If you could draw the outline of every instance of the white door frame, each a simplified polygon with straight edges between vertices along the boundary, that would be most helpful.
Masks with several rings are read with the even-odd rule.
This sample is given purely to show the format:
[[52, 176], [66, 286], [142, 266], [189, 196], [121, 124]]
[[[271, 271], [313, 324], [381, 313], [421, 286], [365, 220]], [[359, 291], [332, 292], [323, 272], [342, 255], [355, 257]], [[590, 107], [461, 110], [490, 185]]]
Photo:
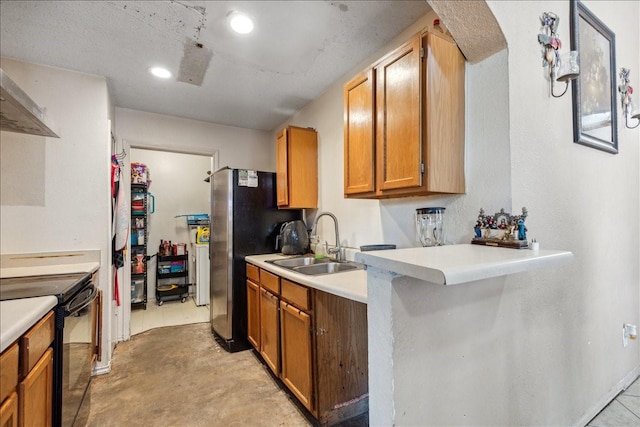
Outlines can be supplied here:
[[[119, 270], [118, 277], [119, 292], [121, 304], [113, 313], [112, 324], [116, 326], [117, 332], [116, 336], [118, 341], [128, 341], [131, 337], [131, 294], [130, 290], [131, 270], [131, 260], [129, 254], [129, 245], [128, 243], [124, 261], [124, 267]], [[131, 148], [152, 150], [157, 151], [164, 151], [170, 153], [176, 153], [197, 155], [210, 156], [211, 160], [211, 171], [213, 172], [219, 168], [219, 150], [208, 152], [170, 148], [160, 148], [151, 144], [132, 141], [123, 140], [123, 148], [126, 154], [123, 164], [124, 166], [122, 174], [123, 177], [131, 177], [131, 171], [130, 167], [131, 159]], [[121, 181], [121, 183], [126, 182], [125, 189], [125, 197], [130, 201], [131, 192], [130, 180]], [[129, 223], [131, 222], [130, 213], [129, 211]], [[148, 300], [147, 304], [152, 303]]]

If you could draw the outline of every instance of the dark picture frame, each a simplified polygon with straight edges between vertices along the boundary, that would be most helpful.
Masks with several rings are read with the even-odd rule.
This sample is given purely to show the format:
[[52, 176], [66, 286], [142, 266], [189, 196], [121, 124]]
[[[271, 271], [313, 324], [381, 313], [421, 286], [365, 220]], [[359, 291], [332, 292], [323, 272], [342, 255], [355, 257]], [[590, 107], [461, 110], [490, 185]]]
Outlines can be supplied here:
[[613, 154], [618, 154], [618, 142], [616, 98], [615, 35], [612, 31], [578, 0], [571, 0], [570, 6], [571, 22], [571, 40], [572, 50], [577, 50], [579, 54], [580, 75], [572, 82], [574, 142]]

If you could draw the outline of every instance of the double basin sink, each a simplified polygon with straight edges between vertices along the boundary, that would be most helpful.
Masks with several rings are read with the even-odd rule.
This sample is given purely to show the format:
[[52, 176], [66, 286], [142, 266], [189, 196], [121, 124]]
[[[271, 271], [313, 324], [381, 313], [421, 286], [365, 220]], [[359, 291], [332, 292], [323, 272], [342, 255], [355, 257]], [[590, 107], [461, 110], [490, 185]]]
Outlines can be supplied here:
[[332, 274], [351, 270], [364, 269], [364, 264], [348, 261], [338, 261], [328, 258], [316, 258], [312, 256], [299, 256], [284, 259], [269, 260], [265, 261], [281, 267], [286, 268], [295, 272], [307, 275], [317, 275]]

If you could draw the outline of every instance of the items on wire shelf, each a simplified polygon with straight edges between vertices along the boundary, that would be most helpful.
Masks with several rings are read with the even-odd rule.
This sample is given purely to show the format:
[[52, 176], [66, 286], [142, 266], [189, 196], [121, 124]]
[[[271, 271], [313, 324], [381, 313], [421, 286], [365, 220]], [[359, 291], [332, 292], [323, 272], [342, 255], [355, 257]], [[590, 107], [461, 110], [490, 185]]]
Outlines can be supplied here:
[[149, 209], [149, 198], [152, 198], [144, 183], [135, 183], [132, 171], [131, 196], [131, 204], [130, 239], [131, 249], [130, 253], [131, 265], [131, 308], [142, 308], [146, 309], [147, 301], [147, 264], [150, 257], [148, 256], [147, 247], [149, 228], [149, 214], [152, 213]]
[[166, 300], [180, 300], [183, 304], [189, 296], [188, 267], [188, 254], [185, 243], [177, 243], [172, 245], [170, 241], [161, 240], [157, 257], [156, 294], [157, 303], [160, 307]]

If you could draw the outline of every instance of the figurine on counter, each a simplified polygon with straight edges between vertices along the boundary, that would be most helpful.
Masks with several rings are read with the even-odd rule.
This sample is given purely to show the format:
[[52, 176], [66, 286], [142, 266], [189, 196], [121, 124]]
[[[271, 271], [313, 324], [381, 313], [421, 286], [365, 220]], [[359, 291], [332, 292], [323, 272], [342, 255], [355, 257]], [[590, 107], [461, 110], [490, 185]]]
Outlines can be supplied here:
[[527, 229], [524, 224], [524, 220], [523, 219], [519, 219], [517, 222], [518, 230], [518, 240], [526, 240], [526, 233]]
[[484, 210], [485, 209], [481, 208], [479, 214], [475, 227], [474, 226], [475, 236], [478, 238], [482, 237], [482, 228], [486, 227], [485, 214]]
[[501, 246], [520, 249], [528, 247], [526, 235], [527, 229], [524, 223], [528, 214], [526, 207], [522, 207], [522, 215], [512, 215], [506, 212], [502, 209], [494, 215], [486, 215], [484, 209], [481, 208], [474, 227], [474, 237], [471, 243], [493, 246]]

